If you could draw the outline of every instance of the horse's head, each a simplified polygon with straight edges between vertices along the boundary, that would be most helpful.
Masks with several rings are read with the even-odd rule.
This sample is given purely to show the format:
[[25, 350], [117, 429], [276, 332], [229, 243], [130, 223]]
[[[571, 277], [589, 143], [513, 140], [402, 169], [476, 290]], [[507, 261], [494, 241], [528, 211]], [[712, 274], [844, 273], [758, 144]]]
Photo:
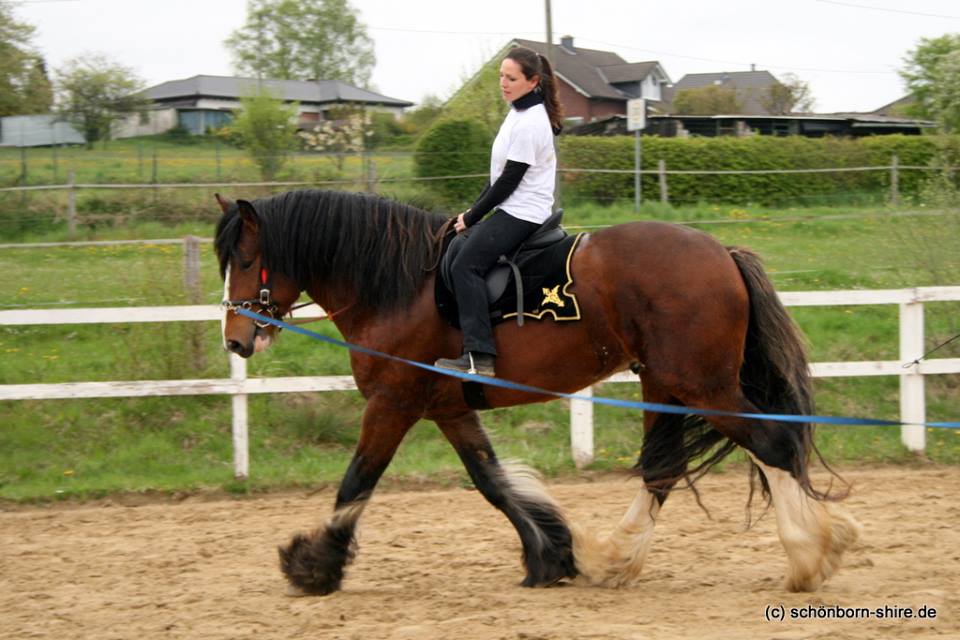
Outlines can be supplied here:
[[224, 348], [245, 358], [268, 347], [272, 342], [277, 330], [275, 326], [255, 320], [237, 313], [241, 308], [263, 315], [279, 319], [288, 312], [299, 296], [299, 289], [292, 279], [274, 271], [264, 263], [261, 236], [263, 220], [249, 201], [240, 200], [235, 203], [222, 198], [217, 193], [216, 198], [223, 212], [216, 231], [215, 246], [224, 283], [222, 332]]

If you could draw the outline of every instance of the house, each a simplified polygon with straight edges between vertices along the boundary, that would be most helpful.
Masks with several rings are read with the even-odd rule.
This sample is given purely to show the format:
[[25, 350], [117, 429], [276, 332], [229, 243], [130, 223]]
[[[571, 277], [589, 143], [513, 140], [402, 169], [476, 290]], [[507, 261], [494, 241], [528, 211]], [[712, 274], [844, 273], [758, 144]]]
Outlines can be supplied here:
[[664, 101], [664, 112], [672, 112], [671, 104], [678, 93], [685, 90], [701, 89], [713, 86], [734, 91], [741, 105], [740, 114], [749, 115], [769, 115], [770, 111], [764, 104], [766, 98], [770, 93], [771, 88], [781, 83], [769, 71], [752, 68], [751, 71], [701, 73], [687, 74], [665, 92]]
[[4, 117], [0, 118], [0, 146], [30, 147], [37, 146], [49, 146], [69, 144], [84, 144], [85, 140], [83, 135], [67, 122], [60, 121], [54, 114], [26, 115]]
[[115, 130], [114, 137], [128, 137], [161, 133], [179, 126], [196, 135], [221, 127], [232, 121], [234, 112], [240, 108], [242, 97], [255, 94], [261, 88], [273, 96], [290, 103], [297, 103], [300, 124], [305, 127], [328, 118], [331, 109], [347, 105], [399, 115], [414, 103], [359, 88], [337, 80], [301, 81], [198, 75], [190, 78], [165, 82], [147, 89], [141, 94], [150, 101], [150, 107], [143, 115], [130, 118]]
[[883, 116], [900, 117], [905, 116], [916, 103], [916, 99], [911, 93], [894, 101], [884, 105], [872, 112], [873, 114]]
[[662, 98], [662, 89], [670, 83], [670, 78], [658, 61], [651, 61], [630, 63], [614, 52], [575, 47], [573, 36], [563, 36], [559, 45], [520, 39], [513, 40], [507, 47], [524, 46], [551, 58], [558, 81], [558, 93], [568, 119], [585, 123], [613, 115], [626, 114], [626, 104], [629, 99], [642, 97], [657, 104]]

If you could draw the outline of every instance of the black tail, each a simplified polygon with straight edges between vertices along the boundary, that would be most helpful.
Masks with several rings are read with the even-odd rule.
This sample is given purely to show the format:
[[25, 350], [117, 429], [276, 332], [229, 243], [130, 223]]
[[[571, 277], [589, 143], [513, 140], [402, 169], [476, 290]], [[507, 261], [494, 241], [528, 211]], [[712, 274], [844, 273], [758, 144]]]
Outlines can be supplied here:
[[[741, 386], [746, 397], [764, 413], [811, 415], [814, 411], [812, 385], [805, 339], [779, 299], [757, 255], [743, 248], [729, 247], [728, 251], [738, 267], [749, 293], [750, 303], [750, 316], [743, 363], [740, 374]], [[793, 445], [793, 454], [790, 462], [792, 473], [807, 494], [816, 499], [839, 499], [843, 497], [830, 495], [830, 490], [822, 492], [812, 487], [809, 476], [809, 462], [813, 453], [834, 476], [839, 477], [824, 461], [813, 440], [813, 426], [809, 423], [779, 423], [787, 430]]]

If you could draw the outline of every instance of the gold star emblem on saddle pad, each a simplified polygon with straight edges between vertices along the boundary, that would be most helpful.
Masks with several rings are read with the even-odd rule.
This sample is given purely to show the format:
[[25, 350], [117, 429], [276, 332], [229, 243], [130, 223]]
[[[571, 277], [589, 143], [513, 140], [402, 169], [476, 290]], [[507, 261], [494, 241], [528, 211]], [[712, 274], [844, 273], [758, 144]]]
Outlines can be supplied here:
[[552, 288], [541, 288], [544, 296], [541, 306], [548, 304], [554, 304], [559, 307], [565, 307], [565, 302], [560, 298], [559, 291], [559, 285]]

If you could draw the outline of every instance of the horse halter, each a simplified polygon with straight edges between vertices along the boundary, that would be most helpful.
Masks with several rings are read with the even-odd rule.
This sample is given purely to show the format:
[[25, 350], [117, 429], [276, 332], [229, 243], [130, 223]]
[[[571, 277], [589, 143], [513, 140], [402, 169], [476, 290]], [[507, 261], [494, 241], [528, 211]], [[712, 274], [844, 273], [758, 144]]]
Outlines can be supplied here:
[[[220, 305], [225, 311], [232, 311], [236, 312], [241, 309], [251, 310], [255, 306], [259, 308], [258, 313], [268, 316], [275, 319], [280, 319], [279, 306], [272, 300], [271, 289], [271, 278], [267, 269], [262, 268], [260, 272], [260, 282], [261, 286], [258, 298], [232, 300], [223, 300]], [[262, 329], [270, 326], [270, 323], [258, 320], [254, 320], [256, 326]]]

